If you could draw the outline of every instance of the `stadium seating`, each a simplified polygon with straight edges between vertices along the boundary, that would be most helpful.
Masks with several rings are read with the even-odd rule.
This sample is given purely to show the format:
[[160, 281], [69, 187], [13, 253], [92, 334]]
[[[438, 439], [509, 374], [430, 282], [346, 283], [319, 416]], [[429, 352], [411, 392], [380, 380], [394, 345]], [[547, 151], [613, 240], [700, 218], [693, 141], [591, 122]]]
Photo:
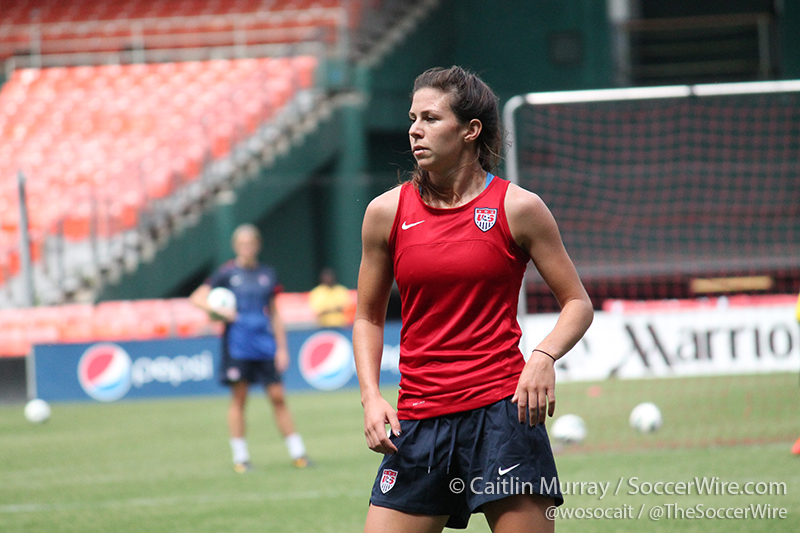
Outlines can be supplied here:
[[108, 302], [96, 305], [80, 304], [9, 310], [0, 310], [0, 356], [18, 356], [28, 354], [32, 345], [36, 343], [113, 341], [149, 339], [177, 336], [181, 337], [218, 334], [221, 330], [221, 324], [210, 322], [205, 313], [193, 307], [185, 300], [143, 300], [139, 301]]
[[[175, 299], [120, 301], [103, 302], [96, 305], [86, 304], [74, 304], [18, 309], [0, 309], [0, 357], [16, 357], [27, 355], [34, 344], [54, 343], [58, 342], [81, 343], [110, 341], [148, 340], [162, 338], [189, 337], [222, 334], [222, 323], [210, 321], [206, 313], [193, 306], [187, 298]], [[282, 293], [277, 296], [276, 304], [287, 329], [316, 327], [316, 318], [308, 302], [308, 293]], [[356, 292], [351, 290], [351, 299], [355, 302]]]
[[73, 0], [67, 4], [48, 0], [22, 0], [0, 13], [0, 59], [19, 53], [28, 53], [33, 49], [45, 54], [118, 51], [134, 48], [176, 48], [286, 43], [310, 41], [334, 43], [343, 25], [353, 26], [359, 21], [358, 2], [344, 2], [340, 0], [246, 0], [230, 2], [217, 2], [209, 0], [141, 0], [137, 2], [96, 2], [92, 0]]
[[19, 273], [18, 228], [19, 213], [15, 175], [21, 170], [26, 176], [34, 261], [41, 257], [41, 244], [46, 235], [58, 235], [70, 242], [86, 241], [90, 236], [105, 238], [136, 227], [142, 214], [155, 202], [168, 198], [198, 179], [207, 162], [221, 159], [284, 106], [299, 92], [312, 87], [317, 60], [311, 56], [155, 64], [119, 65], [17, 70], [0, 92], [0, 207], [0, 282]]
[[[22, 277], [16, 175], [21, 171], [26, 176], [36, 297], [42, 304], [92, 300], [90, 292], [150, 259], [173, 230], [201, 212], [216, 189], [238, 184], [237, 170], [254, 168], [255, 158], [268, 165], [291, 142], [298, 141], [316, 122], [312, 111], [322, 91], [304, 91], [315, 85], [318, 57], [365, 54], [379, 40], [397, 42], [403, 32], [387, 30], [410, 17], [418, 17], [433, 4], [428, 0], [401, 1], [351, 0], [136, 0], [128, 2], [20, 0], [0, 9], [0, 60], [13, 55], [5, 70], [12, 73], [0, 90], [0, 308], [27, 301]], [[368, 19], [375, 36], [343, 35]], [[372, 59], [386, 53], [388, 45], [383, 43]], [[294, 130], [293, 117], [303, 120]]]
[[[199, 57], [242, 57], [262, 54], [254, 49], [244, 55], [247, 46], [266, 44], [291, 45], [308, 42], [336, 46], [342, 31], [358, 24], [361, 3], [338, 0], [239, 0], [225, 3], [211, 0], [140, 0], [132, 2], [21, 0], [0, 10], [0, 61], [7, 57], [78, 57], [42, 64], [140, 63], [15, 70], [0, 92], [0, 288], [11, 279], [18, 279], [21, 266], [18, 230], [19, 213], [15, 177], [20, 170], [26, 175], [33, 259], [36, 263], [51, 246], [47, 236], [58, 235], [82, 257], [92, 253], [96, 269], [98, 251], [88, 237], [107, 239], [139, 226], [143, 215], [153, 219], [152, 206], [172, 199], [186, 204], [186, 192], [214, 162], [229, 156], [236, 145], [253, 134], [304, 89], [313, 86], [317, 58], [298, 55], [300, 48], [281, 48], [278, 55], [293, 54], [291, 58], [194, 61], [143, 64], [144, 57], [101, 57], [90, 53], [191, 49], [237, 48], [237, 53], [203, 54]], [[0, 307], [18, 299], [17, 286], [0, 299]], [[43, 270], [71, 270], [72, 264], [48, 265]], [[174, 57], [148, 57], [148, 61], [174, 61]], [[178, 57], [197, 59], [194, 53]]]

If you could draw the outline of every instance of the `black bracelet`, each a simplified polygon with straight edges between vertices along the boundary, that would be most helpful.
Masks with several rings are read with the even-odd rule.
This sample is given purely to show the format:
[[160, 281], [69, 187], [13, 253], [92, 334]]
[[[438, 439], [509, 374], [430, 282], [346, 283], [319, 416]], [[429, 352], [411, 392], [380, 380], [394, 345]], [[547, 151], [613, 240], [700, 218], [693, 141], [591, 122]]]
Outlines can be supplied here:
[[556, 358], [551, 355], [548, 353], [538, 348], [533, 350], [535, 352], [540, 352], [546, 355], [552, 359], [554, 363], [556, 362]]

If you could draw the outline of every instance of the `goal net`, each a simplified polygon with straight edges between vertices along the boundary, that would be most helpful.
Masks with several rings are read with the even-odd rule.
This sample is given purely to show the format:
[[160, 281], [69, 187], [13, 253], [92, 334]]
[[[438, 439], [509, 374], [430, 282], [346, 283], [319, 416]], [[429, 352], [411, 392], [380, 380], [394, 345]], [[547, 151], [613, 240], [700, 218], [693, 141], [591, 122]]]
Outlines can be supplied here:
[[[566, 246], [593, 298], [657, 299], [749, 291], [784, 293], [796, 291], [800, 280], [800, 82], [770, 82], [538, 93], [515, 97], [505, 107], [505, 122], [513, 143], [507, 159], [509, 179], [540, 195], [552, 210]], [[529, 308], [552, 310], [552, 299], [536, 274], [528, 276]]]
[[[513, 97], [504, 109], [504, 120], [511, 142], [506, 171], [511, 180], [541, 196], [556, 217], [565, 244], [596, 307], [603, 310], [578, 346], [556, 366], [559, 383], [559, 414], [574, 413], [584, 418], [589, 432], [581, 449], [623, 448], [634, 446], [676, 447], [794, 441], [800, 434], [792, 408], [800, 396], [797, 372], [800, 367], [800, 329], [794, 315], [794, 296], [800, 288], [800, 81], [770, 82], [538, 93]], [[552, 328], [557, 302], [532, 266], [525, 279], [529, 316], [525, 317], [526, 352]], [[663, 428], [651, 434], [636, 433], [628, 425], [628, 413], [641, 402], [655, 402], [664, 414]]]

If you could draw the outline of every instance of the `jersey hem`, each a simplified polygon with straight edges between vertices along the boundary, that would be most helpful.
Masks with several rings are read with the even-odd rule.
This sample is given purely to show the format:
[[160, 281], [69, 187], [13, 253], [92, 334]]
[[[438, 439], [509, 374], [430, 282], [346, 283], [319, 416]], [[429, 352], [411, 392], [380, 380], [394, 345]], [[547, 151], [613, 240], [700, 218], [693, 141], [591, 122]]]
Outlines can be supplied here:
[[452, 415], [486, 407], [499, 401], [512, 396], [515, 392], [519, 377], [519, 375], [515, 375], [507, 378], [509, 382], [502, 387], [498, 392], [494, 392], [491, 396], [483, 396], [465, 402], [461, 402], [444, 406], [435, 406], [426, 410], [420, 410], [416, 413], [411, 411], [407, 408], [402, 408], [398, 407], [397, 414], [399, 420], [422, 420]]

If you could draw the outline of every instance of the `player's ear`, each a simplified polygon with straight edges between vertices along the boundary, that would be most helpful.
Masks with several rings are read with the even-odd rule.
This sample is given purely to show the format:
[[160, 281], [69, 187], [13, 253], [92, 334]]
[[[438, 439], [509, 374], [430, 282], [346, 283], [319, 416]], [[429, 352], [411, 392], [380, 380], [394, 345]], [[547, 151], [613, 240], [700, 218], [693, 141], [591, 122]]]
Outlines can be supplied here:
[[478, 119], [471, 119], [467, 126], [466, 133], [464, 137], [465, 142], [469, 143], [473, 142], [477, 140], [482, 130], [482, 122]]

